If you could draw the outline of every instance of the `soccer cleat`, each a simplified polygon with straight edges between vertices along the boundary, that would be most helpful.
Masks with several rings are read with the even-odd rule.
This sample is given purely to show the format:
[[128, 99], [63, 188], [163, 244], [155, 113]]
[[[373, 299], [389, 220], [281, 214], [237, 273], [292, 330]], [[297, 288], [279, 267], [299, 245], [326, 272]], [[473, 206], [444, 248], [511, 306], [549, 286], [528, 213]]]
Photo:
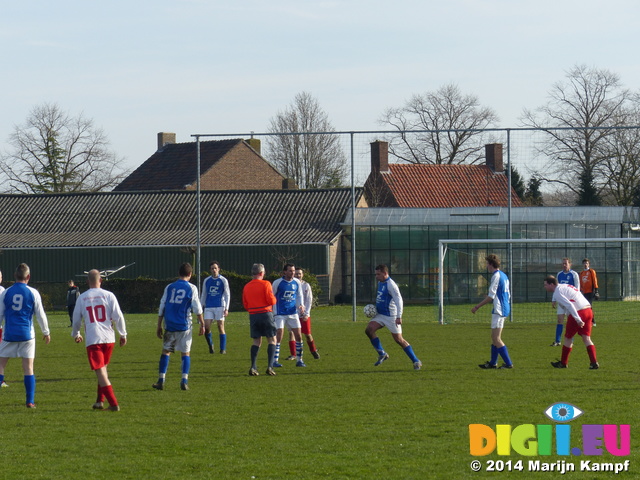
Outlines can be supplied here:
[[491, 364], [490, 361], [488, 361], [483, 364], [478, 364], [479, 368], [484, 369], [497, 369], [497, 364]]
[[225, 354], [227, 353], [226, 350], [220, 350], [220, 352], [219, 353], [224, 355]]
[[104, 409], [104, 405], [103, 402], [97, 402], [93, 404], [92, 408], [98, 410], [102, 410]]
[[320, 357], [320, 355], [317, 350], [312, 352], [311, 353], [314, 359], [319, 359]]
[[498, 369], [512, 369], [514, 368], [513, 364], [509, 365], [506, 364], [502, 364]]
[[302, 360], [298, 360], [296, 363], [296, 367], [306, 367], [306, 365]]
[[109, 411], [120, 411], [120, 409], [119, 405], [111, 405], [106, 409]]
[[157, 390], [163, 390], [164, 386], [164, 382], [162, 381], [158, 381], [158, 382], [153, 384], [152, 387]]
[[37, 406], [33, 403], [27, 403], [26, 406], [26, 408], [35, 409], [36, 407]]
[[376, 363], [374, 363], [374, 366], [378, 366], [388, 359], [389, 359], [389, 354], [385, 352], [385, 353], [380, 354]]
[[596, 325], [595, 320], [592, 324], [593, 327], [597, 326]]
[[591, 362], [589, 369], [594, 369], [592, 370], [599, 369], [599, 363], [597, 362], [593, 362], [592, 364]]
[[3, 381], [0, 385], [1, 388], [7, 388], [9, 387], [9, 383], [8, 385], [7, 383]]
[[555, 368], [561, 369], [568, 368], [566, 364], [564, 364], [560, 361], [555, 361], [557, 362], [551, 362], [551, 365]]
[[553, 347], [557, 346], [561, 346], [561, 343], [559, 342], [555, 342], [555, 341], [551, 344], [549, 345]]
[[259, 376], [259, 373], [256, 369], [252, 368], [251, 368], [249, 372], [249, 376]]
[[422, 366], [422, 362], [418, 360], [419, 361], [413, 362], [413, 366], [414, 370], [420, 370]]
[[266, 371], [266, 375], [272, 376], [276, 376], [276, 374], [272, 367], [268, 367]]
[[291, 361], [296, 360], [296, 356], [295, 355], [291, 355], [285, 359], [288, 361]]
[[277, 362], [274, 362], [273, 364], [273, 368], [279, 368], [283, 366], [283, 365]]
[[190, 389], [189, 388], [188, 383], [183, 381], [183, 382], [180, 383], [180, 389], [185, 391]]

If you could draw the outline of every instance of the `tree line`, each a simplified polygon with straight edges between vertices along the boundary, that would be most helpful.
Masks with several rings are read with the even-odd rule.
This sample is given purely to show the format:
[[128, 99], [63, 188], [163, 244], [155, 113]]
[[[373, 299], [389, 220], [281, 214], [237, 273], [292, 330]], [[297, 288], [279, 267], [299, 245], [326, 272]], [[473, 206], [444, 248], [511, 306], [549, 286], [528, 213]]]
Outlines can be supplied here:
[[[564, 78], [550, 87], [547, 103], [533, 110], [523, 109], [519, 127], [535, 128], [543, 133], [543, 141], [536, 144], [534, 153], [544, 160], [538, 168], [528, 168], [526, 185], [520, 172], [512, 167], [512, 186], [526, 205], [543, 205], [549, 192], [560, 191], [554, 201], [567, 205], [640, 205], [640, 92], [633, 92], [623, 86], [618, 75], [605, 69], [576, 65], [567, 72]], [[83, 115], [73, 117], [54, 104], [44, 104], [33, 108], [24, 124], [16, 126], [9, 139], [10, 150], [0, 154], [0, 170], [5, 178], [5, 191], [13, 193], [47, 193], [110, 190], [129, 174], [122, 166], [124, 160], [111, 151], [105, 133]], [[475, 164], [484, 160], [484, 144], [494, 142], [490, 129], [497, 128], [498, 116], [494, 110], [481, 104], [477, 96], [464, 93], [452, 82], [432, 92], [412, 95], [402, 106], [387, 108], [377, 121], [394, 132], [386, 136], [392, 161], [417, 164]], [[339, 187], [346, 185], [349, 162], [326, 112], [310, 92], [296, 94], [291, 104], [275, 114], [269, 123], [264, 157], [285, 176], [294, 180], [299, 187], [307, 189]]]

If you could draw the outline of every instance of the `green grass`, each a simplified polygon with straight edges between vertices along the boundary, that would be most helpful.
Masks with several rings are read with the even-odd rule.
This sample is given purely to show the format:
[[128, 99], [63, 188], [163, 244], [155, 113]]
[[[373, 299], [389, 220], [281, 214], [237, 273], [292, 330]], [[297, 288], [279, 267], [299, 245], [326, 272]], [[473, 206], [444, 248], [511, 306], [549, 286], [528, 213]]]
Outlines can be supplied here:
[[[89, 369], [84, 346], [73, 344], [65, 315], [51, 315], [52, 344], [37, 343], [37, 410], [25, 409], [20, 360], [10, 359], [6, 374], [10, 387], [0, 390], [2, 478], [108, 478], [351, 479], [432, 479], [485, 478], [496, 474], [470, 472], [468, 424], [553, 424], [542, 412], [558, 401], [570, 402], [586, 412], [572, 423], [572, 446], [580, 445], [579, 426], [583, 423], [632, 424], [632, 454], [620, 459], [606, 454], [591, 460], [612, 462], [631, 459], [631, 472], [620, 476], [637, 479], [640, 470], [636, 430], [640, 415], [634, 404], [638, 397], [638, 323], [601, 321], [593, 332], [602, 369], [588, 371], [588, 358], [581, 342], [574, 350], [567, 370], [554, 370], [548, 362], [556, 359], [561, 350], [549, 347], [555, 328], [552, 314], [547, 323], [507, 324], [503, 336], [516, 366], [515, 370], [481, 371], [476, 365], [488, 359], [490, 338], [488, 306], [474, 317], [475, 323], [436, 324], [431, 307], [409, 307], [405, 314], [405, 335], [425, 365], [422, 371], [413, 371], [409, 360], [383, 329], [380, 336], [391, 358], [380, 367], [373, 367], [376, 355], [364, 333], [365, 321], [361, 313], [354, 324], [349, 307], [316, 308], [313, 312], [314, 332], [322, 357], [319, 361], [306, 356], [307, 369], [297, 368], [287, 361], [276, 377], [248, 377], [250, 341], [246, 314], [232, 313], [227, 323], [228, 355], [209, 355], [204, 338], [194, 338], [189, 392], [178, 390], [180, 359], [172, 357], [165, 391], [152, 390], [162, 343], [155, 336], [155, 315], [128, 315], [129, 343], [123, 348], [116, 347], [109, 373], [122, 408], [118, 413], [91, 410], [96, 390], [95, 376]], [[533, 478], [541, 475], [526, 472], [500, 473], [499, 478]], [[610, 478], [612, 473], [576, 473], [571, 478]], [[545, 461], [565, 460], [579, 465], [579, 457], [533, 457]], [[515, 454], [506, 458], [493, 455], [481, 459], [528, 460]], [[260, 373], [266, 369], [266, 350], [260, 350]]]

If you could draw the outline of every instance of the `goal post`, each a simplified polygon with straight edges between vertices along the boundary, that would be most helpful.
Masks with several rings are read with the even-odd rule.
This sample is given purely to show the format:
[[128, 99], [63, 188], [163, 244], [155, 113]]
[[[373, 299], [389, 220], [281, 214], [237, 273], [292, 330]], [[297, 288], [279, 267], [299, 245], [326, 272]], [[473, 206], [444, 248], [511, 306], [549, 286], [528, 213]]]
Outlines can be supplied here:
[[[613, 238], [600, 237], [593, 238], [484, 239], [441, 239], [438, 243], [438, 320], [440, 324], [448, 323], [447, 309], [455, 310], [462, 321], [471, 317], [470, 306], [486, 295], [489, 279], [484, 258], [487, 254], [497, 253], [501, 260], [501, 269], [509, 276], [512, 302], [511, 320], [532, 321], [524, 317], [542, 316], [552, 318], [552, 313], [548, 298], [542, 284], [545, 276], [557, 274], [561, 268], [561, 258], [572, 257], [572, 269], [579, 273], [583, 270], [582, 259], [589, 258], [598, 275], [600, 295], [608, 301], [594, 307], [594, 313], [607, 303], [607, 310], [624, 311], [624, 319], [630, 318], [636, 310], [634, 304], [622, 305], [620, 301], [640, 301], [640, 238], [621, 237]], [[447, 262], [447, 253], [454, 250], [459, 260]], [[608, 303], [618, 301], [617, 305]]]

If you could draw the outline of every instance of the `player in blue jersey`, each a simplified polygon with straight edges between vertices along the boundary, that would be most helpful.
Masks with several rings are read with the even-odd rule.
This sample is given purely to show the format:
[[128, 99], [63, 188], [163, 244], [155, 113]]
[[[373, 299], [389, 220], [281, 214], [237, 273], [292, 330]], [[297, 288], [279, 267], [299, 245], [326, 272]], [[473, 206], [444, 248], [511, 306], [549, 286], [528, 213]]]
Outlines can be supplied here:
[[50, 334], [47, 318], [42, 305], [41, 297], [38, 291], [27, 285], [30, 279], [30, 268], [22, 262], [17, 268], [14, 274], [15, 283], [0, 295], [0, 324], [4, 324], [3, 338], [0, 344], [0, 383], [4, 382], [5, 368], [9, 358], [22, 358], [22, 363], [26, 393], [26, 408], [35, 408], [35, 393], [36, 381], [34, 373], [35, 343], [35, 331], [33, 321], [34, 314], [42, 332], [45, 345], [50, 343]]
[[375, 270], [375, 276], [378, 283], [376, 302], [377, 315], [371, 319], [366, 328], [365, 333], [369, 338], [372, 345], [378, 354], [378, 359], [373, 366], [378, 366], [389, 358], [389, 354], [383, 349], [381, 342], [377, 334], [378, 330], [385, 327], [389, 330], [393, 338], [396, 342], [405, 352], [412, 362], [415, 370], [419, 370], [423, 364], [416, 356], [411, 345], [403, 338], [402, 329], [403, 300], [399, 289], [396, 283], [390, 277], [387, 265], [378, 265]]
[[492, 344], [490, 360], [478, 367], [485, 369], [497, 369], [498, 356], [502, 357], [504, 364], [499, 368], [513, 368], [513, 364], [508, 353], [507, 347], [501, 339], [501, 334], [504, 324], [505, 319], [509, 316], [511, 311], [510, 298], [510, 283], [506, 274], [500, 270], [500, 261], [497, 255], [491, 253], [485, 259], [487, 263], [487, 269], [491, 275], [488, 295], [483, 300], [470, 310], [474, 314], [483, 306], [489, 303], [493, 303], [491, 329]]
[[[204, 324], [202, 307], [198, 295], [197, 287], [190, 283], [192, 272], [192, 266], [188, 263], [183, 263], [179, 270], [179, 279], [166, 287], [160, 303], [157, 330], [157, 337], [163, 340], [163, 348], [159, 364], [159, 380], [151, 386], [158, 390], [163, 390], [171, 352], [172, 354], [176, 349], [182, 353], [181, 362], [182, 379], [180, 385], [181, 390], [188, 390], [188, 376], [190, 369], [190, 351], [192, 340], [192, 314], [196, 314], [199, 326], [199, 335], [204, 335]], [[164, 332], [163, 329], [163, 318], [164, 320]]]
[[221, 354], [226, 354], [226, 344], [227, 342], [224, 322], [227, 315], [230, 303], [230, 291], [228, 282], [226, 278], [220, 274], [220, 264], [216, 261], [211, 261], [210, 268], [211, 275], [203, 281], [200, 301], [204, 309], [205, 336], [209, 349], [209, 353], [214, 354], [214, 347], [211, 330], [212, 321], [216, 320], [219, 334], [219, 346]]
[[276, 337], [276, 347], [273, 367], [283, 367], [279, 362], [280, 344], [282, 340], [285, 326], [292, 331], [296, 345], [296, 366], [301, 367], [307, 367], [303, 360], [303, 345], [301, 333], [301, 326], [299, 315], [305, 314], [301, 291], [302, 287], [300, 281], [294, 277], [296, 267], [292, 264], [286, 264], [283, 268], [283, 276], [275, 281], [272, 286], [273, 293], [277, 300], [274, 309], [274, 318], [277, 330]]
[[[563, 270], [558, 273], [557, 277], [558, 284], [564, 284], [571, 285], [579, 289], [580, 289], [580, 278], [577, 272], [571, 269], [572, 264], [571, 259], [566, 257], [562, 259], [562, 264]], [[565, 309], [560, 305], [552, 301], [552, 306], [556, 308], [557, 318], [555, 341], [549, 346], [560, 346], [566, 315]]]

